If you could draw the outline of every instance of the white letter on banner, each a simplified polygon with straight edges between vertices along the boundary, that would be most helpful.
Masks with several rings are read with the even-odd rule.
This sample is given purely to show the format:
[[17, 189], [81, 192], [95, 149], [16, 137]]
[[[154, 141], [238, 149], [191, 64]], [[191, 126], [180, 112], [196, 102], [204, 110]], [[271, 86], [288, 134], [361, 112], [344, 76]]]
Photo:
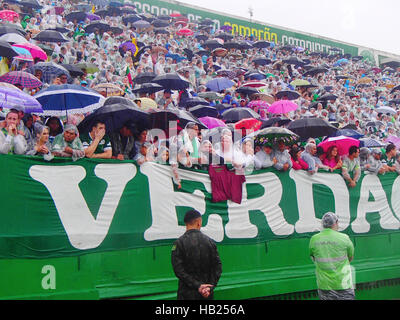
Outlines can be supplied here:
[[318, 173], [311, 176], [307, 172], [299, 170], [300, 171], [292, 170], [290, 172], [290, 177], [295, 181], [299, 215], [299, 219], [295, 226], [296, 232], [299, 233], [304, 233], [320, 231], [322, 229], [321, 220], [315, 217], [315, 212], [313, 192], [313, 185], [318, 184], [326, 186], [331, 189], [334, 196], [335, 206], [335, 212], [339, 217], [339, 230], [342, 231], [348, 227], [350, 222], [349, 193], [347, 187], [341, 175], [338, 174]]
[[[371, 227], [366, 219], [366, 213], [378, 212], [380, 216], [380, 224], [383, 229], [387, 229], [396, 230], [400, 228], [400, 222], [395, 218], [387, 200], [386, 194], [382, 187], [380, 180], [376, 175], [366, 175], [363, 180], [361, 185], [360, 196], [357, 211], [357, 218], [353, 221], [352, 226], [353, 231], [357, 233], [368, 233]], [[370, 193], [374, 197], [374, 201], [369, 201]]]
[[[150, 195], [152, 218], [152, 226], [144, 232], [144, 237], [146, 241], [151, 241], [167, 239], [175, 239], [181, 236], [185, 231], [185, 226], [178, 226], [178, 220], [175, 207], [184, 206], [192, 208], [204, 214], [206, 210], [205, 196], [200, 190], [196, 190], [193, 194], [182, 192], [175, 192], [173, 185], [171, 167], [147, 162], [140, 167], [141, 172], [148, 177]], [[224, 237], [223, 221], [219, 215], [213, 214], [208, 216], [208, 224], [201, 231], [216, 241], [221, 242]], [[208, 192], [211, 193], [211, 183], [208, 175], [185, 170], [178, 170], [181, 180], [186, 180], [199, 182], [203, 184]]]
[[396, 216], [400, 219], [400, 176], [398, 177], [397, 177], [393, 183], [392, 189], [391, 200], [392, 208]]
[[243, 187], [242, 201], [241, 205], [228, 200], [228, 208], [229, 222], [227, 223], [225, 228], [226, 234], [229, 238], [253, 238], [257, 236], [258, 232], [258, 228], [249, 221], [249, 210], [257, 210], [263, 212], [270, 227], [272, 232], [277, 235], [291, 235], [294, 231], [294, 226], [287, 223], [284, 217], [282, 210], [279, 205], [282, 197], [282, 185], [278, 177], [273, 173], [266, 173], [264, 174], [246, 176], [246, 184], [259, 184], [264, 188], [264, 192], [263, 196], [253, 199], [247, 199], [247, 191], [244, 183]]
[[134, 178], [137, 172], [136, 167], [132, 164], [98, 164], [95, 169], [95, 175], [107, 182], [107, 188], [96, 219], [95, 220], [79, 188], [79, 183], [85, 178], [86, 172], [84, 168], [80, 166], [32, 166], [29, 171], [31, 177], [45, 185], [52, 197], [62, 223], [68, 236], [69, 240], [73, 247], [82, 250], [92, 249], [97, 247], [102, 243], [106, 236], [124, 190], [127, 183]]

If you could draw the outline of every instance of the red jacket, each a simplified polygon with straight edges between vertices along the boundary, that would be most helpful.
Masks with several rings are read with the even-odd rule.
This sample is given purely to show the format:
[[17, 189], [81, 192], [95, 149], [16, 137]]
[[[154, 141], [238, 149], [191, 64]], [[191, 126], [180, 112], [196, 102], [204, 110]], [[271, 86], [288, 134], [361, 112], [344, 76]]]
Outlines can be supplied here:
[[305, 161], [300, 158], [299, 157], [297, 161], [292, 158], [293, 168], [295, 170], [306, 170], [308, 169], [308, 165]]

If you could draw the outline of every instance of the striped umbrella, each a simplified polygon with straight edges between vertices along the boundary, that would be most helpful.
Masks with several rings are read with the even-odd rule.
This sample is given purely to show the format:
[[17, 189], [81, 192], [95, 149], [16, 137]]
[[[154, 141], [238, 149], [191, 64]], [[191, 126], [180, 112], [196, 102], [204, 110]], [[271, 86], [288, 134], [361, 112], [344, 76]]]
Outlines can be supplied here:
[[262, 108], [267, 108], [271, 105], [266, 101], [260, 100], [254, 100], [250, 102], [249, 101], [248, 107], [253, 109], [257, 107]]
[[56, 116], [64, 116], [70, 114], [90, 112], [100, 107], [104, 104], [105, 98], [100, 94], [94, 91], [78, 85], [53, 85], [45, 89], [40, 91], [34, 96], [42, 105], [45, 115]]
[[4, 82], [12, 84], [18, 84], [22, 86], [24, 88], [30, 88], [28, 89], [36, 88], [40, 87], [43, 83], [37, 78], [33, 75], [27, 72], [21, 71], [12, 71], [7, 73], [0, 77], [0, 82]]
[[42, 75], [41, 80], [46, 83], [52, 83], [52, 81], [60, 75], [64, 74], [67, 75], [69, 81], [71, 79], [70, 75], [67, 69], [53, 62], [40, 62], [32, 66], [27, 69], [27, 72], [34, 74], [36, 70], [40, 70], [42, 71]]
[[14, 57], [13, 58], [13, 59], [22, 60], [33, 62], [33, 58], [30, 52], [25, 48], [17, 47], [12, 48], [18, 53], [18, 55]]

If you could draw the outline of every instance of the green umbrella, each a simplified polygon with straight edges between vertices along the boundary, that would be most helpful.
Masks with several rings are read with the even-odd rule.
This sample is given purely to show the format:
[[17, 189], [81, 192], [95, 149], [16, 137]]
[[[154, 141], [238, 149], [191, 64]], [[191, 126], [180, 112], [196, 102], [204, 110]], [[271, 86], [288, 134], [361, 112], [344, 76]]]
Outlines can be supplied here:
[[88, 74], [92, 74], [98, 72], [99, 70], [99, 69], [95, 64], [91, 63], [78, 63], [80, 64], [76, 64], [76, 66], [83, 70], [84, 68]]
[[51, 56], [53, 54], [54, 50], [50, 47], [43, 44], [38, 44], [38, 48], [39, 47], [45, 51], [48, 56]]

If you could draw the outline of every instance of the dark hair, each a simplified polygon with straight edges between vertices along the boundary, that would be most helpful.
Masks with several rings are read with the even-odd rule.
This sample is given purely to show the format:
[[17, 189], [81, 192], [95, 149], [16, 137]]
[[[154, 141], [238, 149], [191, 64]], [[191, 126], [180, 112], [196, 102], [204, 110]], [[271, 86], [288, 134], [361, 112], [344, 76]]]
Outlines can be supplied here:
[[191, 223], [195, 220], [199, 218], [201, 218], [201, 214], [198, 211], [194, 210], [188, 210], [190, 211], [186, 212], [184, 219], [184, 223], [186, 224], [190, 224]]
[[319, 156], [326, 154], [325, 153], [324, 149], [323, 148], [318, 146], [317, 148], [316, 155]]
[[396, 146], [393, 144], [389, 144], [386, 148], [386, 154], [390, 152], [394, 149], [396, 149]]
[[355, 153], [359, 150], [359, 147], [355, 146], [351, 146], [349, 149], [349, 155], [351, 155]]
[[[332, 155], [331, 155], [334, 148], [338, 149], [337, 148], [337, 146], [333, 145], [330, 147], [329, 147], [326, 153], [326, 159], [330, 160], [332, 159]], [[335, 156], [335, 160], [337, 163], [340, 159], [339, 153], [337, 153], [337, 155]]]
[[301, 150], [297, 145], [293, 145], [289, 152], [289, 153], [293, 159], [297, 161], [298, 159], [297, 155], [300, 150], [301, 152]]

